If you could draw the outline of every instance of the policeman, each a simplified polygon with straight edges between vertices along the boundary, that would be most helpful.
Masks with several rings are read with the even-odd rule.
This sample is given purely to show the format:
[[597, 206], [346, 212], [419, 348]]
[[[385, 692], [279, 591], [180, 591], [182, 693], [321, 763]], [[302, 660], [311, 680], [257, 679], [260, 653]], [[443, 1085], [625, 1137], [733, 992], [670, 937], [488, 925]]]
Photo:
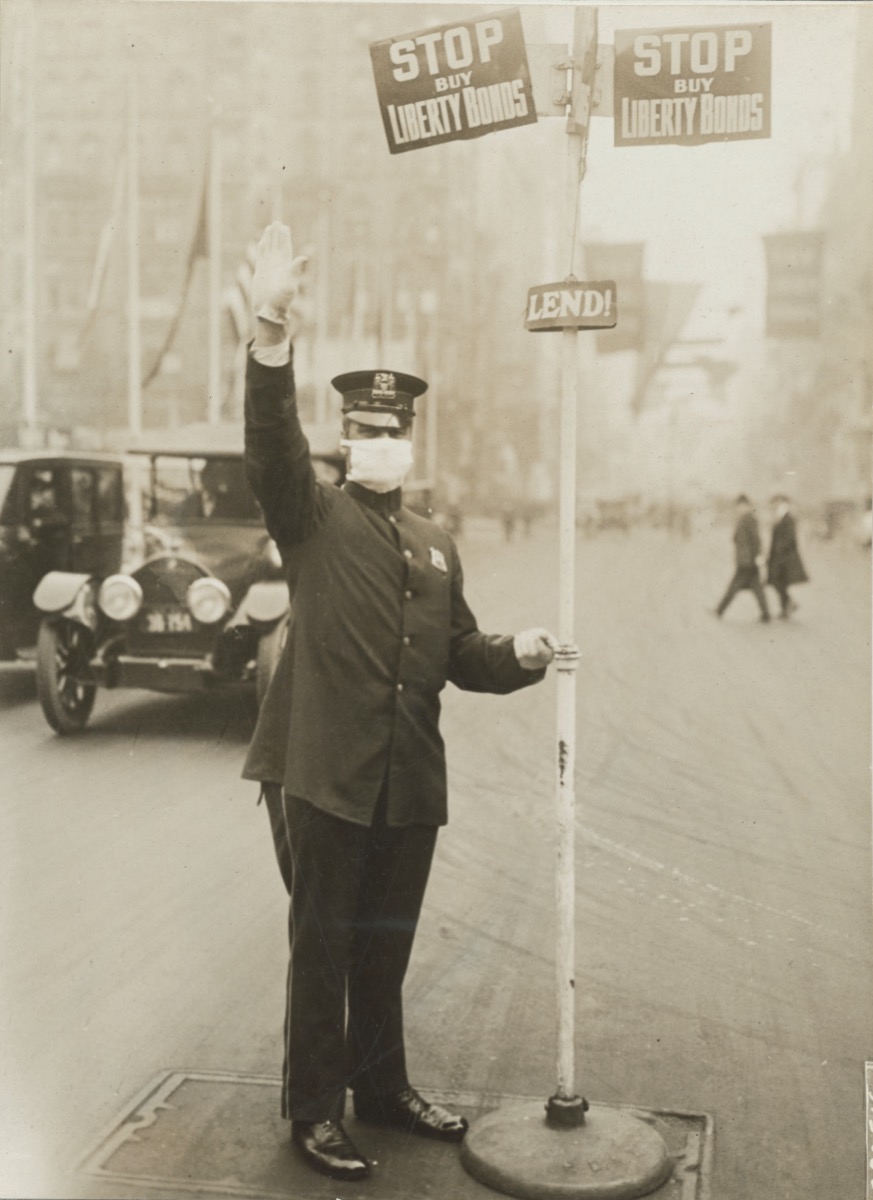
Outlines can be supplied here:
[[288, 324], [302, 260], [293, 259], [289, 228], [274, 222], [260, 238], [253, 288], [257, 327], [247, 366], [245, 437], [247, 474], [283, 560], [292, 598], [293, 621], [247, 756], [244, 776], [266, 785], [277, 853], [291, 896], [291, 940], [281, 1114], [291, 1121], [292, 1140], [308, 1164], [333, 1178], [353, 1180], [368, 1176], [371, 1164], [350, 1140], [342, 1124], [347, 1087], [352, 1089], [357, 1119], [451, 1142], [464, 1138], [466, 1120], [419, 1096], [406, 1075], [401, 991], [439, 827], [447, 821], [445, 754], [439, 729], [440, 693], [447, 680], [466, 690], [508, 693], [541, 680], [554, 652], [554, 638], [541, 628], [506, 637], [483, 634], [465, 600], [456, 544], [438, 525], [403, 507], [401, 486], [411, 466], [414, 400], [427, 389], [424, 381], [400, 372], [356, 371], [332, 380], [343, 398], [343, 448], [347, 456], [347, 481], [341, 489], [316, 479], [296, 407]]

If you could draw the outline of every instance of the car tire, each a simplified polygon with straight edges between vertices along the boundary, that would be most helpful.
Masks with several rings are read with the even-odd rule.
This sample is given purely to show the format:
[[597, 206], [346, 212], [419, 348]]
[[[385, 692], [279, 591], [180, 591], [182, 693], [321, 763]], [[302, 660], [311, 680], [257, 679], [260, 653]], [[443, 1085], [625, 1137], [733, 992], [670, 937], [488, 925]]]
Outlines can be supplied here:
[[290, 621], [287, 615], [269, 632], [261, 636], [258, 643], [256, 670], [256, 700], [260, 709], [285, 644]]
[[43, 621], [40, 627], [37, 642], [36, 669], [37, 694], [48, 724], [60, 735], [74, 734], [82, 730], [90, 717], [96, 694], [96, 684], [81, 681], [87, 674], [92, 648], [92, 638], [89, 630], [77, 622], [62, 619], [53, 621]]

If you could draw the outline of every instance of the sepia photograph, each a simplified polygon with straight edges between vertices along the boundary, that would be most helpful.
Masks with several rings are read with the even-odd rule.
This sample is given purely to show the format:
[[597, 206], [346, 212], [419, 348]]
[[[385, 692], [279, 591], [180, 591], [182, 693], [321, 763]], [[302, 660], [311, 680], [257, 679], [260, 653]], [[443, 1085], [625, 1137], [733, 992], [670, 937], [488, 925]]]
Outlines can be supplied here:
[[873, 1200], [873, 572], [873, 4], [790, 0], [485, 4], [436, 0], [0, 0], [0, 840], [0, 1199], [10, 1200], [380, 1200]]

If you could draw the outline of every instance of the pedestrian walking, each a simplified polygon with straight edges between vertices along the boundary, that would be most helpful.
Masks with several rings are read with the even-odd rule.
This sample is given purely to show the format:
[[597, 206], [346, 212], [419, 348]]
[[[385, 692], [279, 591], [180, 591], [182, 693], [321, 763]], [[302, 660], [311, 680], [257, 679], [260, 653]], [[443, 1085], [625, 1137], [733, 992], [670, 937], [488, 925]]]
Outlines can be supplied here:
[[865, 501], [862, 514], [858, 521], [856, 529], [856, 540], [859, 547], [863, 549], [870, 549], [873, 544], [873, 500], [869, 496]]
[[761, 581], [759, 566], [763, 560], [761, 554], [762, 546], [758, 522], [754, 509], [747, 495], [741, 493], [735, 501], [736, 521], [733, 539], [735, 547], [735, 572], [722, 599], [715, 610], [715, 615], [720, 618], [738, 593], [743, 590], [751, 590], [759, 604], [761, 622], [771, 620], [766, 597]]
[[772, 496], [773, 524], [767, 566], [767, 582], [776, 590], [780, 603], [780, 618], [787, 619], [799, 607], [788, 592], [791, 586], [808, 581], [808, 577], [798, 549], [796, 524], [788, 497], [782, 494]]
[[517, 452], [511, 442], [504, 436], [503, 440], [498, 444], [495, 459], [494, 486], [502, 529], [507, 542], [511, 541], [524, 506], [524, 489]]
[[468, 1126], [462, 1117], [421, 1097], [406, 1077], [402, 988], [439, 828], [447, 821], [446, 763], [439, 727], [440, 693], [447, 681], [471, 691], [508, 693], [541, 680], [556, 648], [551, 634], [537, 627], [509, 637], [482, 633], [465, 599], [456, 543], [443, 528], [404, 507], [401, 486], [412, 462], [414, 401], [427, 387], [423, 380], [399, 372], [360, 370], [336, 377], [332, 383], [342, 397], [342, 445], [347, 457], [347, 480], [342, 488], [316, 480], [297, 412], [288, 321], [301, 260], [294, 260], [288, 227], [274, 222], [260, 239], [253, 285], [256, 331], [247, 366], [245, 429], [247, 474], [285, 564], [294, 617], [246, 758], [244, 777], [266, 783], [277, 856], [290, 892], [290, 947], [281, 1105], [297, 1150], [309, 1165], [333, 1178], [353, 1180], [368, 1176], [372, 1167], [342, 1127], [348, 1087], [358, 1120], [457, 1143]]

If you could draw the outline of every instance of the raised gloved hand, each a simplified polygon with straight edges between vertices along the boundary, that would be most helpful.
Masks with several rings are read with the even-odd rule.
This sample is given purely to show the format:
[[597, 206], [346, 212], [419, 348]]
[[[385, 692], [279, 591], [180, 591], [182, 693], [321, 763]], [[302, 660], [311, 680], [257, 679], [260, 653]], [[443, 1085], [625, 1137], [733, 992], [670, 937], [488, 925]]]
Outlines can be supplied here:
[[294, 259], [290, 229], [281, 222], [273, 222], [266, 228], [259, 241], [256, 250], [255, 266], [251, 290], [253, 310], [257, 318], [281, 326], [287, 326], [299, 288], [303, 267], [307, 260], [304, 255]]
[[527, 670], [537, 670], [548, 666], [553, 659], [558, 646], [557, 639], [548, 631], [542, 628], [532, 628], [516, 634], [513, 641], [514, 650], [520, 666]]

